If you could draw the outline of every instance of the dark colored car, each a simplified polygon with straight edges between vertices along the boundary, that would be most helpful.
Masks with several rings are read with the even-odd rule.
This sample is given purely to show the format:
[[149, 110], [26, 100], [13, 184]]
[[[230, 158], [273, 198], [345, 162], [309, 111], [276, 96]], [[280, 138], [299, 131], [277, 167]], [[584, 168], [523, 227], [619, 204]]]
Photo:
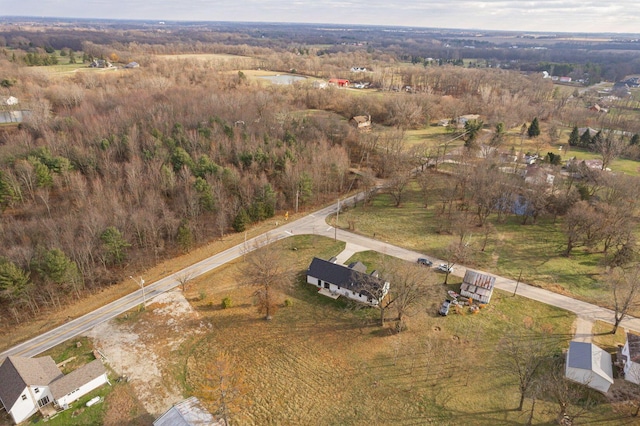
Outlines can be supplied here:
[[451, 303], [449, 300], [445, 300], [440, 308], [438, 313], [443, 316], [447, 316], [449, 312], [449, 310]]
[[426, 266], [432, 266], [433, 264], [434, 263], [430, 260], [425, 258], [419, 258], [417, 261], [418, 264]]

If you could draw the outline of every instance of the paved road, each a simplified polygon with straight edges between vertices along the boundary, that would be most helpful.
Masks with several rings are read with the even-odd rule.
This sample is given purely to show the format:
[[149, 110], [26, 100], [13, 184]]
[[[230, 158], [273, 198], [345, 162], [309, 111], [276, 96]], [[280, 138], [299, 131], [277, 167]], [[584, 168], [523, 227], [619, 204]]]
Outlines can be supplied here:
[[[179, 286], [181, 277], [195, 278], [214, 269], [223, 264], [234, 260], [268, 241], [273, 242], [293, 235], [314, 234], [336, 238], [347, 243], [346, 253], [367, 250], [373, 250], [413, 262], [419, 257], [428, 257], [423, 254], [395, 246], [388, 243], [334, 228], [326, 223], [326, 216], [337, 214], [338, 205], [334, 204], [295, 221], [289, 222], [264, 234], [206, 259], [145, 287], [145, 298], [147, 302], [156, 296]], [[14, 347], [0, 354], [0, 360], [13, 355], [34, 356], [121, 314], [143, 303], [142, 290], [138, 290], [105, 306]], [[598, 320], [613, 323], [613, 311], [522, 283], [517, 284], [514, 280], [496, 276], [496, 288], [513, 293], [517, 286], [518, 295], [568, 310], [591, 320]], [[628, 317], [620, 325], [629, 330], [640, 332], [640, 319]], [[457, 265], [452, 275], [463, 276], [466, 269]], [[354, 197], [341, 201], [342, 206], [354, 203]], [[437, 259], [431, 258], [435, 264], [442, 262]]]

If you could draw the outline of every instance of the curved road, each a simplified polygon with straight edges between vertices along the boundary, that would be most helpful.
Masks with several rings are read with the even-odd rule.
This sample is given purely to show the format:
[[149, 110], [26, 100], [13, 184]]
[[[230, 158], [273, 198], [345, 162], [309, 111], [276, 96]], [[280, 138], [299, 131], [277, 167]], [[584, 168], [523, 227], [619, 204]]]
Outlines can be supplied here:
[[[347, 243], [346, 252], [350, 253], [366, 250], [372, 250], [413, 262], [419, 257], [425, 257], [424, 254], [405, 249], [380, 241], [334, 228], [326, 223], [326, 217], [336, 213], [338, 205], [334, 204], [295, 221], [287, 222], [282, 226], [219, 253], [144, 287], [145, 296], [144, 300], [149, 301], [154, 297], [180, 285], [180, 278], [186, 277], [194, 278], [240, 257], [244, 254], [258, 247], [296, 234], [314, 234], [336, 238]], [[143, 303], [143, 294], [141, 289], [132, 293], [87, 314], [20, 344], [0, 354], [0, 361], [8, 356], [34, 356], [121, 314]], [[513, 280], [490, 274], [496, 277], [495, 287], [513, 293], [517, 286], [517, 294], [537, 301], [565, 309], [585, 318], [613, 323], [614, 313], [607, 309], [522, 283], [518, 284]], [[620, 326], [640, 333], [640, 319], [627, 316]], [[363, 195], [359, 194], [339, 202], [343, 205], [348, 204], [352, 205], [355, 199], [361, 200]], [[458, 265], [452, 274], [458, 276], [463, 276], [466, 269]], [[439, 259], [432, 259], [436, 265]]]

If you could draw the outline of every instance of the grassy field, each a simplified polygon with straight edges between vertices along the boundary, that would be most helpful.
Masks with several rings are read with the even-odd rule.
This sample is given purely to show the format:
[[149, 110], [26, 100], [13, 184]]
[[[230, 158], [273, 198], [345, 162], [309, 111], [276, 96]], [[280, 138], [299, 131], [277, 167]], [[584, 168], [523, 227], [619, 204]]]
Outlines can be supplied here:
[[[186, 295], [210, 325], [211, 332], [182, 346], [182, 366], [176, 367], [175, 373], [184, 384], [186, 394], [196, 394], [214, 412], [219, 405], [215, 384], [222, 377], [236, 384], [237, 395], [228, 403], [238, 424], [315, 424], [339, 425], [362, 424], [472, 424], [476, 425], [519, 424], [526, 422], [527, 412], [513, 411], [517, 404], [517, 388], [510, 378], [494, 371], [495, 350], [501, 337], [530, 328], [546, 331], [556, 344], [558, 353], [567, 346], [574, 317], [567, 312], [498, 291], [488, 307], [475, 314], [462, 310], [447, 317], [439, 317], [436, 312], [448, 289], [459, 289], [459, 281], [443, 287], [441, 277], [425, 267], [424, 278], [430, 285], [429, 298], [416, 315], [409, 318], [407, 331], [396, 335], [390, 326], [377, 326], [377, 311], [372, 309], [353, 310], [345, 301], [325, 298], [304, 281], [303, 273], [314, 255], [327, 258], [341, 251], [342, 244], [321, 237], [301, 236], [279, 243], [284, 261], [299, 274], [296, 284], [281, 297], [290, 301], [289, 306], [283, 305], [270, 322], [265, 322], [252, 305], [252, 291], [245, 288], [215, 290], [224, 283], [237, 281], [241, 273], [242, 263], [228, 266], [194, 282]], [[535, 424], [551, 422], [557, 408], [549, 401], [543, 400], [536, 403]], [[613, 418], [610, 406], [602, 402], [588, 418], [601, 424], [626, 424]], [[382, 261], [376, 253], [364, 252], [350, 260], [366, 261], [370, 270]], [[220, 309], [220, 301], [229, 296], [235, 304], [231, 309]], [[224, 371], [217, 368], [219, 359], [226, 359]]]
[[[469, 260], [468, 266], [487, 269], [497, 274], [516, 279], [522, 270], [522, 281], [555, 291], [576, 296], [592, 302], [601, 301], [602, 289], [599, 279], [601, 254], [578, 249], [568, 258], [561, 255], [566, 243], [561, 227], [561, 221], [554, 222], [549, 218], [540, 219], [536, 225], [521, 225], [521, 217], [511, 216], [503, 223], [494, 223], [498, 233], [491, 235], [484, 253], [476, 249], [474, 257]], [[370, 236], [376, 233], [376, 238], [413, 250], [441, 258], [446, 258], [446, 248], [456, 236], [438, 233], [438, 198], [433, 196], [426, 210], [417, 184], [412, 183], [407, 190], [405, 199], [400, 208], [393, 207], [393, 202], [388, 194], [379, 194], [370, 206], [353, 208], [340, 215], [340, 226], [346, 228], [350, 222], [355, 225], [355, 232]], [[477, 235], [471, 237], [471, 244], [478, 247], [483, 239], [479, 230]], [[434, 175], [436, 181], [446, 177]]]

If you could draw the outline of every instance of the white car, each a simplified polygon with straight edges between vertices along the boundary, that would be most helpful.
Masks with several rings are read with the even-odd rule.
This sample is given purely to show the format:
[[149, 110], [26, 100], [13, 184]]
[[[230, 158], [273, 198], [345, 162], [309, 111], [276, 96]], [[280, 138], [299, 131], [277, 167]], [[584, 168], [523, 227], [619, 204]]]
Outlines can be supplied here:
[[439, 264], [436, 269], [439, 271], [447, 273], [449, 273], [453, 272], [453, 265], [451, 266], [445, 263], [441, 263], [443, 264]]

